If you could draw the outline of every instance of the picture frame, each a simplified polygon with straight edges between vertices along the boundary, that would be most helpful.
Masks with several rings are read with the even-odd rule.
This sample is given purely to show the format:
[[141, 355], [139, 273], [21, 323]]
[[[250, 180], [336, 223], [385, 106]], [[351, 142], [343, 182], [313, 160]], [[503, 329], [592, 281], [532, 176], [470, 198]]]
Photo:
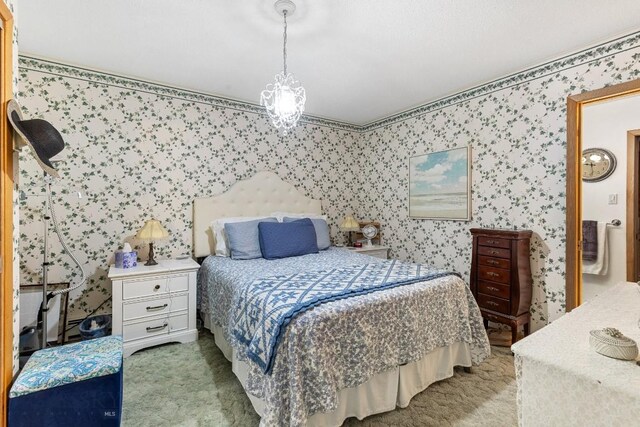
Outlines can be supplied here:
[[418, 219], [471, 221], [471, 167], [472, 157], [471, 146], [466, 146], [412, 156], [409, 159], [409, 218]]

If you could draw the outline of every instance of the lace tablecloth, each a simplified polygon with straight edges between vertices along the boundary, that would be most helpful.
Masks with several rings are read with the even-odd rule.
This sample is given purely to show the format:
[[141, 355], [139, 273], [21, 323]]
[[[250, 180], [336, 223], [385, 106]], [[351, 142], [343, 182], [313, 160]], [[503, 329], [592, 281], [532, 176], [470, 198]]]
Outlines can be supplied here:
[[521, 426], [567, 426], [616, 425], [625, 426], [638, 425], [640, 418], [640, 367], [635, 362], [612, 359], [596, 353], [589, 345], [589, 331], [613, 326], [633, 340], [640, 343], [640, 286], [634, 283], [620, 283], [609, 291], [586, 303], [549, 325], [512, 346], [515, 358], [518, 391], [517, 396], [519, 422]]

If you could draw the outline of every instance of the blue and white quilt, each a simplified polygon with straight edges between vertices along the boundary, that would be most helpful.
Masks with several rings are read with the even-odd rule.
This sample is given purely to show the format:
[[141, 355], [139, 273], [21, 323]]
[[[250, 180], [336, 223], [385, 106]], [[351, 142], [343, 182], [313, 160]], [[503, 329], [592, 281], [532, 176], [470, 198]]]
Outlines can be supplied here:
[[384, 262], [299, 273], [291, 275], [279, 275], [255, 280], [250, 286], [245, 287], [234, 310], [233, 319], [233, 336], [241, 343], [247, 346], [247, 354], [266, 374], [271, 371], [278, 346], [286, 327], [295, 316], [320, 304], [418, 282], [456, 274], [451, 272], [426, 268], [419, 264], [411, 264], [393, 260]]

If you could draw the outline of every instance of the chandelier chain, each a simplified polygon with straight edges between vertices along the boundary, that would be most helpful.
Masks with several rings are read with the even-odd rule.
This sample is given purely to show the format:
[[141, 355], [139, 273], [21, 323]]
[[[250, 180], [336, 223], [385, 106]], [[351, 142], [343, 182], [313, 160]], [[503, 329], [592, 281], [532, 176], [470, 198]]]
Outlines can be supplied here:
[[287, 51], [286, 47], [287, 41], [287, 10], [283, 11], [284, 22], [283, 49], [284, 74], [287, 75]]

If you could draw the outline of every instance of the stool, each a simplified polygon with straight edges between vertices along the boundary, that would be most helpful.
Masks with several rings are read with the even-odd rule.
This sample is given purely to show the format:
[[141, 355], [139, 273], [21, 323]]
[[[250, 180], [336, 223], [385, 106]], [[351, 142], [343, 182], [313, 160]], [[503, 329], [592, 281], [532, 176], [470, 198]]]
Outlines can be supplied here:
[[72, 344], [44, 349], [34, 353], [28, 361], [14, 383], [9, 394], [9, 427], [36, 426], [119, 426], [121, 418], [123, 377], [122, 360], [122, 338], [118, 336], [109, 336]]

